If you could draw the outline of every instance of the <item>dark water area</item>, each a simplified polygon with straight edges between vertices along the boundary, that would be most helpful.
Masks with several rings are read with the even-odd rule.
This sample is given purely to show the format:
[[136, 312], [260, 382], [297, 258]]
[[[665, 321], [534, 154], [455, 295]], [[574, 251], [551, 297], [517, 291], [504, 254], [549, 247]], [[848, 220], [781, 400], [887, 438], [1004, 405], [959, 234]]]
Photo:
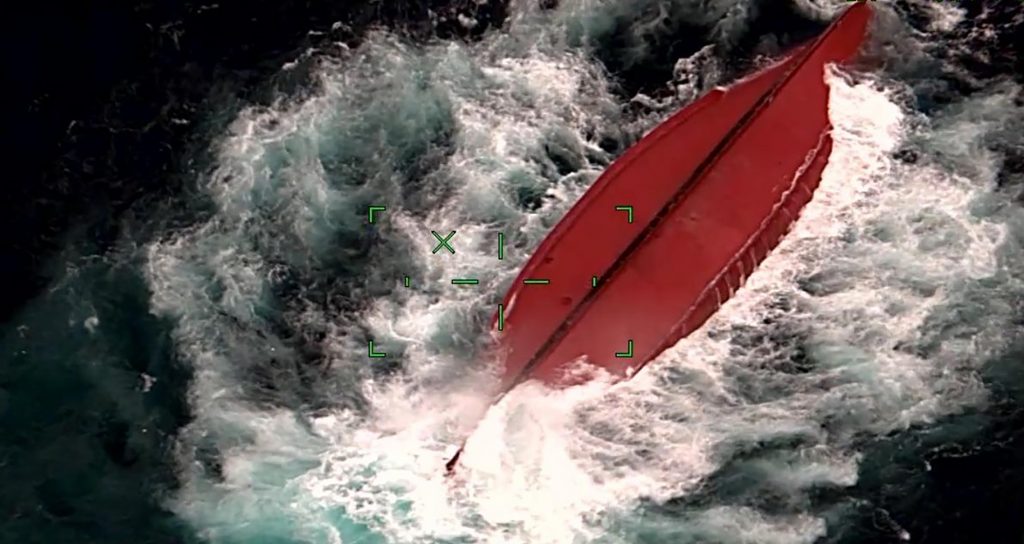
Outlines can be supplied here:
[[[302, 67], [282, 74], [282, 65], [339, 42], [354, 46], [368, 29], [382, 25], [413, 39], [472, 39], [504, 18], [504, 4], [405, 0], [381, 3], [290, 1], [158, 1], [90, 3], [29, 2], [10, 7], [3, 35], [5, 85], [12, 103], [5, 111], [6, 198], [2, 199], [0, 321], [4, 322], [0, 363], [0, 542], [81, 543], [164, 543], [196, 541], [196, 537], [164, 510], [159, 501], [176, 486], [171, 436], [190, 418], [184, 396], [190, 371], [176, 359], [167, 324], [149, 314], [148, 290], [135, 262], [108, 256], [127, 229], [145, 229], [151, 211], [193, 191], [210, 140], [242, 105], [272, 101], [275, 91], [298, 91], [306, 79]], [[79, 327], [68, 334], [62, 320], [92, 315], [122, 316], [124, 321], [107, 323], [95, 338]], [[456, 13], [475, 14], [482, 23], [468, 31], [454, 21]], [[81, 289], [110, 294], [101, 299], [54, 281], [69, 275]], [[88, 265], [70, 273], [64, 265], [82, 258]], [[140, 373], [155, 379], [155, 385], [140, 383]]]
[[[270, 101], [280, 92], [301, 92], [307, 81], [303, 61], [342, 42], [355, 46], [366, 31], [379, 24], [414, 39], [473, 39], [502, 24], [508, 12], [504, 2], [409, 0], [381, 2], [243, 1], [198, 2], [165, 0], [97, 4], [37, 2], [11, 6], [3, 36], [5, 84], [12, 99], [6, 113], [3, 147], [7, 161], [0, 261], [5, 288], [0, 291], [0, 410], [0, 542], [81, 543], [180, 543], [201, 541], [160, 505], [176, 485], [172, 436], [190, 417], [185, 395], [190, 369], [176, 357], [168, 324], [149, 314], [147, 287], [136, 262], [115, 256], [126, 229], [146, 229], [148, 214], [193, 192], [211, 140], [244, 104]], [[864, 439], [860, 478], [853, 490], [820, 490], [820, 513], [832, 520], [825, 543], [899, 542], [902, 528], [917, 542], [1024, 542], [1024, 347], [1023, 343], [986, 367], [984, 376], [993, 393], [989, 407], [879, 439]], [[968, 18], [934, 48], [946, 64], [921, 77], [918, 99], [924, 111], [936, 111], [1003, 78], [1024, 79], [1024, 12], [1017, 1], [967, 2]], [[679, 19], [664, 30], [688, 39], [667, 39], [656, 55], [638, 62], [625, 54], [631, 45], [624, 29], [612, 29], [595, 53], [619, 80], [622, 95], [656, 91], [670, 76], [674, 60], [699, 48], [706, 30]], [[781, 43], [794, 43], [821, 30], [823, 23], [801, 17], [782, 0], [765, 0], [749, 39], [735, 44], [736, 72], [764, 43], [756, 38], [767, 28], [775, 29]], [[1024, 141], [992, 143], [1006, 158], [999, 178], [1007, 190], [1024, 194]], [[85, 323], [91, 315], [124, 316], [90, 334], [87, 327], [68, 328], [68, 318]], [[919, 5], [895, 4], [909, 23], [925, 25]], [[75, 284], [53, 282], [69, 273], [64, 263], [80, 260]], [[472, 14], [481, 23], [469, 30], [455, 22], [456, 13]], [[720, 481], [729, 477], [727, 465], [707, 489], [722, 501]], [[85, 290], [118, 295], [94, 299]], [[282, 71], [282, 65], [298, 59], [298, 68]], [[153, 385], [140, 380], [140, 374], [157, 379]]]
[[[196, 164], [181, 161], [201, 155], [213, 127], [201, 126], [226, 121], [239, 104], [271, 100], [270, 90], [302, 85], [303, 70], [280, 74], [283, 65], [319, 48], [332, 48], [339, 42], [355, 45], [366, 29], [382, 25], [413, 38], [472, 39], [503, 20], [506, 11], [502, 2], [453, 2], [442, 0], [403, 0], [384, 2], [320, 2], [308, 1], [270, 2], [121, 1], [98, 4], [47, 2], [22, 3], [12, 8], [3, 33], [4, 69], [12, 104], [3, 143], [14, 169], [8, 172], [8, 197], [3, 200], [4, 236], [4, 270], [12, 287], [0, 293], [0, 317], [6, 317], [52, 279], [45, 271], [45, 259], [62, 244], [65, 231], [82, 216], [93, 226], [90, 238], [109, 243], [117, 229], [117, 218], [139, 201], [175, 195], [194, 176]], [[457, 13], [473, 14], [481, 23], [467, 30], [455, 22]]]
[[[904, 529], [914, 543], [1024, 542], [1024, 410], [1024, 307], [1016, 302], [1016, 328], [1005, 331], [1011, 347], [985, 364], [980, 375], [991, 395], [985, 410], [970, 410], [929, 425], [879, 439], [864, 441], [865, 455], [857, 483], [838, 513], [851, 519], [831, 525], [827, 543], [901, 542]], [[930, 53], [947, 63], [938, 70], [940, 77], [923, 78], [915, 84], [920, 111], [930, 112], [982, 91], [1004, 79], [1024, 80], [1024, 8], [1017, 2], [962, 2], [967, 11], [964, 22], [950, 32], [947, 40], [935, 40]], [[1024, 135], [1018, 133], [1005, 140], [989, 142], [989, 148], [1003, 157], [998, 183], [1011, 198], [1024, 190]], [[908, 23], [920, 29], [925, 19], [914, 6], [896, 4]], [[1015, 109], [1006, 114], [1024, 120], [1024, 96], [1017, 95]], [[1019, 246], [1024, 242], [1018, 238], [1009, 242]]]

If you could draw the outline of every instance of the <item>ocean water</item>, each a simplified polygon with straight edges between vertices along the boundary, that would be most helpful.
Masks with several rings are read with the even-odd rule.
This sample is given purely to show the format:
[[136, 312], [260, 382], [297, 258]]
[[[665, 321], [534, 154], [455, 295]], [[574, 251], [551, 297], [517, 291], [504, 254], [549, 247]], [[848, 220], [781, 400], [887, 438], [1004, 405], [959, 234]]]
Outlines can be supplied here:
[[[193, 158], [202, 165], [184, 188], [123, 218], [112, 246], [100, 250], [80, 231], [51, 262], [57, 279], [3, 326], [0, 357], [0, 470], [5, 478], [3, 540], [14, 542], [409, 543], [663, 543], [1020, 542], [1022, 308], [1024, 297], [1024, 179], [1011, 161], [1024, 143], [1021, 88], [1011, 77], [961, 78], [974, 88], [949, 90], [958, 66], [940, 52], [967, 12], [952, 4], [914, 4], [914, 21], [905, 6], [878, 4], [879, 30], [872, 45], [873, 68], [834, 69], [827, 76], [835, 147], [820, 188], [792, 232], [713, 319], [624, 384], [597, 382], [559, 392], [524, 383], [491, 409], [483, 392], [494, 377], [480, 355], [490, 314], [530, 252], [613, 158], [675, 109], [821, 28], [846, 3], [805, 1], [787, 7], [800, 24], [771, 23], [758, 2], [563, 0], [553, 4], [512, 0], [504, 26], [473, 40], [410, 40], [382, 26], [357, 42], [311, 53], [281, 66], [279, 79], [302, 73], [270, 102], [208, 112], [211, 146]], [[469, 438], [456, 478], [444, 478], [442, 465], [465, 436]], [[454, 232], [455, 254], [435, 253], [433, 231]], [[369, 205], [386, 206], [378, 227], [365, 223]], [[369, 339], [388, 354], [386, 361], [366, 357]], [[507, 236], [506, 259], [493, 256], [499, 231]], [[479, 277], [478, 287], [452, 286], [451, 277]]]

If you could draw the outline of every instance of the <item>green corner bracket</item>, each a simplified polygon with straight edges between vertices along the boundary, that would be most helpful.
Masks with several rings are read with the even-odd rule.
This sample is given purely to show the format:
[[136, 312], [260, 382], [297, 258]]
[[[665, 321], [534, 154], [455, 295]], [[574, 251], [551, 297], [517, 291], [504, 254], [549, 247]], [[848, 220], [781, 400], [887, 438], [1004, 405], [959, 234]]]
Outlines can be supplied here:
[[374, 214], [377, 212], [382, 212], [386, 210], [386, 206], [369, 206], [368, 211], [368, 220], [370, 224], [375, 224], [375, 218]]
[[616, 358], [632, 358], [634, 354], [633, 351], [633, 341], [631, 338], [628, 342], [628, 347], [626, 352], [616, 352], [615, 355]]
[[382, 358], [386, 357], [387, 353], [379, 352], [375, 351], [374, 341], [369, 339], [368, 346], [368, 352], [370, 358]]
[[627, 220], [629, 224], [633, 224], [633, 206], [629, 205], [618, 205], [614, 207], [616, 211], [623, 211], [627, 212]]

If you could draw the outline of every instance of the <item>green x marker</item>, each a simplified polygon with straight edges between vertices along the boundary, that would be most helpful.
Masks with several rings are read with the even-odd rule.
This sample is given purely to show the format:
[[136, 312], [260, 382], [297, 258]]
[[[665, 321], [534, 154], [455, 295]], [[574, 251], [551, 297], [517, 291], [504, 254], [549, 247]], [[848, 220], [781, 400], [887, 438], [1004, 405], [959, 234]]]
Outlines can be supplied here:
[[451, 231], [446, 237], [442, 238], [437, 232], [432, 230], [431, 231], [435, 238], [439, 240], [440, 243], [433, 249], [432, 253], [435, 254], [443, 247], [449, 250], [453, 254], [455, 254], [455, 250], [448, 244], [448, 240], [450, 240], [456, 233], [456, 231]]

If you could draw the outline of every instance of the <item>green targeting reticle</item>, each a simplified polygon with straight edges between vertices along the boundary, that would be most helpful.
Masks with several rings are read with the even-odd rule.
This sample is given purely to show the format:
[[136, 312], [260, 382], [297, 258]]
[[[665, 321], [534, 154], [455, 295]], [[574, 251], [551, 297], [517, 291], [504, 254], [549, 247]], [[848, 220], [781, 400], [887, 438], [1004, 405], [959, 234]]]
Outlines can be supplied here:
[[453, 229], [446, 237], [442, 238], [440, 234], [432, 230], [431, 232], [438, 241], [439, 239], [439, 244], [433, 249], [432, 253], [435, 254], [443, 247], [447, 249], [451, 254], [455, 254], [455, 251], [448, 242], [456, 233]]
[[[431, 233], [438, 243], [432, 250], [432, 254], [436, 254], [446, 248], [451, 255], [457, 253], [450, 242], [457, 232], [453, 230], [444, 237], [432, 229]], [[369, 224], [376, 224], [380, 213], [386, 211], [386, 207], [382, 205], [372, 205], [368, 207], [367, 216]], [[499, 231], [497, 241], [497, 260], [504, 260], [505, 252], [505, 233]], [[387, 357], [387, 353], [379, 351], [373, 340], [368, 340], [368, 355], [371, 359]], [[462, 286], [480, 285], [479, 279], [473, 278], [455, 278], [451, 280], [451, 285]], [[616, 205], [613, 210], [627, 213], [627, 223], [633, 224], [633, 205]], [[505, 305], [499, 302], [497, 326], [498, 331], [503, 331], [505, 323]], [[613, 355], [617, 358], [633, 358], [633, 339], [628, 339], [627, 344], [627, 350], [623, 352], [617, 352]], [[552, 280], [545, 278], [527, 278], [523, 280], [523, 285], [550, 285]], [[407, 275], [403, 275], [403, 285], [407, 288], [411, 288], [411, 278]], [[593, 275], [590, 282], [593, 289], [598, 287], [598, 276]]]

